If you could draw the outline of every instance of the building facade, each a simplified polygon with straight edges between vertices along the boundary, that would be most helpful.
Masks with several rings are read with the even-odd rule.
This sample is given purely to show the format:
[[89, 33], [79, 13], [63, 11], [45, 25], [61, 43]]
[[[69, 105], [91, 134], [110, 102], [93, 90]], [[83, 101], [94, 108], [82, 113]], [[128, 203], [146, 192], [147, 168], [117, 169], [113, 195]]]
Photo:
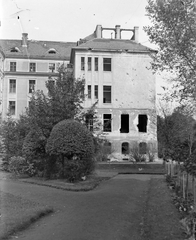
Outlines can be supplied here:
[[28, 106], [31, 95], [33, 91], [37, 90], [41, 90], [46, 93], [45, 83], [48, 79], [49, 76], [55, 77], [58, 71], [58, 67], [62, 64], [66, 66], [69, 62], [71, 50], [72, 47], [76, 46], [76, 43], [68, 42], [37, 41], [32, 40], [28, 40], [28, 35], [24, 32], [21, 40], [0, 40], [0, 97], [1, 103], [0, 108], [2, 114], [2, 118], [5, 118], [9, 109], [11, 115], [15, 118], [19, 118], [19, 116]]
[[[114, 28], [103, 28], [99, 24], [94, 33], [86, 38], [79, 41], [77, 47], [72, 48], [71, 61], [74, 67], [74, 73], [76, 78], [85, 78], [85, 93], [87, 97], [83, 107], [88, 108], [97, 101], [98, 116], [102, 123], [103, 127], [103, 132], [110, 144], [112, 153], [110, 158], [117, 159], [126, 159], [130, 148], [138, 147], [141, 153], [146, 153], [148, 149], [156, 152], [157, 146], [156, 115], [155, 105], [156, 101], [155, 77], [150, 69], [151, 53], [156, 52], [138, 43], [138, 27], [128, 30], [133, 32], [132, 40], [125, 40], [121, 39], [121, 31], [124, 31], [118, 25]], [[113, 30], [115, 33], [115, 39], [106, 39], [102, 38], [102, 34], [103, 30]]]
[[[87, 96], [83, 104], [84, 108], [87, 109], [97, 102], [97, 115], [103, 125], [102, 134], [107, 139], [111, 149], [110, 159], [115, 160], [120, 160], [127, 159], [128, 153], [131, 148], [138, 147], [141, 153], [146, 153], [148, 148], [156, 153], [157, 147], [156, 114], [156, 96], [155, 77], [150, 69], [151, 54], [156, 52], [138, 43], [138, 28], [130, 29], [121, 29], [119, 25], [114, 28], [104, 28], [98, 24], [94, 33], [76, 43], [70, 42], [63, 42], [41, 41], [28, 40], [27, 34], [23, 33], [21, 40], [0, 40], [0, 110], [2, 114], [2, 118], [5, 118], [9, 108], [13, 117], [18, 118], [28, 105], [32, 92], [36, 90], [41, 90], [47, 94], [45, 84], [49, 76], [53, 77], [57, 76], [58, 67], [62, 64], [66, 65], [71, 63], [76, 78], [85, 78], [85, 95]], [[115, 39], [107, 39], [103, 38], [103, 31], [114, 31]], [[123, 31], [128, 31], [132, 32], [132, 36], [131, 40], [125, 40], [120, 38]]]

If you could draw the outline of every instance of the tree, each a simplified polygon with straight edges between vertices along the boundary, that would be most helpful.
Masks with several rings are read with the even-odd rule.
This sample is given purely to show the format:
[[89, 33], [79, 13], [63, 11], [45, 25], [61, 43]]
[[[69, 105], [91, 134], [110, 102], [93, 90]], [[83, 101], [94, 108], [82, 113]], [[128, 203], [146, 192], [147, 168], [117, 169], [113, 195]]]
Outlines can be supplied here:
[[160, 157], [164, 157], [165, 159], [169, 158], [178, 161], [185, 161], [191, 154], [194, 149], [195, 137], [195, 131], [194, 129], [196, 125], [195, 121], [187, 110], [185, 110], [185, 106], [181, 106], [174, 109], [173, 113], [169, 115], [165, 114], [161, 116], [158, 116], [158, 126], [157, 124], [158, 137], [159, 153]]
[[196, 77], [195, 73], [196, 67], [196, 44], [195, 46], [196, 38], [196, 0], [154, 0], [148, 0], [148, 6], [146, 7], [147, 15], [150, 19], [152, 24], [144, 28], [151, 42], [157, 45], [158, 49], [158, 52], [152, 56], [153, 58], [152, 68], [156, 71], [172, 71], [175, 75], [175, 85], [177, 90], [173, 94], [180, 94], [182, 99], [190, 97], [194, 99], [196, 98]]
[[51, 132], [50, 136], [47, 141], [46, 148], [46, 152], [50, 155], [56, 155], [60, 160], [62, 164], [63, 176], [65, 170], [66, 177], [71, 181], [79, 180], [82, 176], [86, 176], [92, 171], [93, 167], [93, 159], [94, 147], [93, 138], [91, 132], [82, 124], [77, 121], [73, 120], [63, 120], [54, 126]]

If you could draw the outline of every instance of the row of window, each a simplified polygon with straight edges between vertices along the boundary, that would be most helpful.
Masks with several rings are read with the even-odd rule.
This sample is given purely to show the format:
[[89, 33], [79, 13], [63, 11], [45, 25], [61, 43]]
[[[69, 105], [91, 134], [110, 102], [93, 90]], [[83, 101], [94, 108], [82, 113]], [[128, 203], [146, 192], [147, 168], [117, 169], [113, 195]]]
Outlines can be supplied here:
[[[16, 93], [16, 80], [14, 79], [10, 79], [9, 86], [9, 93]], [[29, 83], [28, 92], [31, 93], [34, 91], [35, 91], [36, 80], [29, 80]]]
[[[110, 86], [103, 86], [103, 103], [111, 103], [111, 95], [112, 87]], [[98, 99], [98, 94], [99, 88], [98, 90], [98, 85], [94, 85], [94, 93], [95, 99]], [[91, 85], [88, 85], [88, 99], [91, 99], [92, 97], [92, 89]]]
[[[99, 66], [98, 61], [98, 57], [95, 57], [94, 60], [94, 69], [92, 69], [92, 57], [88, 57], [87, 60], [87, 70], [90, 71], [95, 70], [93, 71], [98, 71]], [[112, 69], [112, 67], [111, 58], [103, 58], [103, 71], [111, 71]], [[85, 69], [85, 57], [81, 57], [81, 70], [84, 71]]]
[[[17, 68], [17, 63], [15, 62], [10, 62], [10, 72], [16, 72]], [[34, 62], [30, 63], [29, 64], [29, 72], [36, 72], [36, 63], [32, 63]], [[49, 63], [49, 70], [50, 72], [54, 72], [55, 70], [55, 63]]]
[[[123, 142], [121, 145], [121, 153], [126, 155], [130, 153], [130, 147], [128, 142]], [[147, 143], [145, 142], [140, 142], [138, 146], [138, 150], [139, 154], [146, 154], [147, 152]], [[110, 142], [106, 142], [104, 145], [105, 148], [107, 148], [107, 152], [111, 154], [112, 152], [112, 146]]]
[[[138, 122], [137, 126], [138, 128], [138, 132], [142, 132], [145, 133], [147, 132], [147, 128], [148, 118], [146, 114], [139, 114], [138, 117]], [[106, 132], [112, 132], [112, 114], [103, 114], [103, 131]], [[129, 114], [121, 114], [121, 122], [120, 133], [129, 133]], [[93, 131], [93, 118], [89, 118], [87, 119], [86, 120], [86, 124], [89, 130], [92, 131]]]

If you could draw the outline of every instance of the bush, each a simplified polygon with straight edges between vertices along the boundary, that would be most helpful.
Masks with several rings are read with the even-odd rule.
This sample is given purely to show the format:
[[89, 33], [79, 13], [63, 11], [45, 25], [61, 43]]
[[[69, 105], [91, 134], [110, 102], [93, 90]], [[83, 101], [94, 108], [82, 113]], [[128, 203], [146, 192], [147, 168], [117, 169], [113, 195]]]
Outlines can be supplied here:
[[29, 163], [29, 162], [25, 160], [25, 158], [18, 156], [14, 156], [10, 158], [8, 170], [13, 173], [18, 174], [16, 175], [26, 174], [30, 176], [32, 176], [36, 173], [35, 172], [34, 168], [33, 163]]
[[135, 146], [134, 144], [130, 150], [130, 152], [129, 156], [130, 154], [130, 159], [135, 159], [136, 162], [144, 162], [146, 161], [146, 157], [145, 154], [141, 154], [139, 151], [139, 147], [135, 144]]
[[58, 156], [58, 160], [62, 163], [62, 177], [66, 177], [68, 180], [73, 181], [79, 180], [83, 177], [91, 173], [94, 167], [93, 155], [94, 153], [94, 146], [92, 134], [85, 126], [78, 122], [74, 120], [63, 120], [54, 126], [48, 139], [46, 146], [46, 151], [50, 156], [54, 155]]

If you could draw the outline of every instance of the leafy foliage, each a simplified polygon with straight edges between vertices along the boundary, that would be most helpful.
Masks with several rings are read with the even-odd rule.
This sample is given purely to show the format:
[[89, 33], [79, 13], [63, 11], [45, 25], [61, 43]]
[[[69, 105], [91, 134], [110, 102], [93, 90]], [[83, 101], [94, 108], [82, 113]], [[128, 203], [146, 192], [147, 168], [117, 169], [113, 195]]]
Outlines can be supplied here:
[[147, 14], [151, 21], [151, 25], [144, 28], [144, 29], [149, 37], [150, 41], [158, 46], [158, 53], [153, 56], [153, 60], [152, 67], [155, 71], [164, 71], [162, 70], [172, 71], [175, 73], [177, 82], [176, 83], [177, 88], [176, 92], [179, 96], [179, 90], [180, 88], [181, 98], [191, 97], [196, 98], [195, 91], [196, 78], [195, 74], [196, 64], [196, 53], [195, 55], [196, 47], [195, 43], [196, 41], [196, 7], [195, 0], [188, 0], [184, 1], [174, 0], [149, 0], [146, 8]]
[[161, 116], [163, 117], [158, 116], [157, 120], [157, 127], [158, 143], [159, 147], [158, 149], [159, 153], [159, 157], [163, 157], [165, 160], [169, 158], [170, 158], [177, 161], [184, 162], [189, 156], [194, 149], [195, 147], [195, 134], [194, 127], [196, 123], [194, 119], [189, 115], [185, 115], [184, 108], [185, 107], [177, 107], [172, 114]]
[[29, 163], [25, 158], [18, 156], [14, 156], [12, 157], [11, 158], [9, 164], [9, 171], [15, 173], [17, 175], [26, 174], [30, 176], [33, 176], [35, 173], [35, 171], [33, 163]]
[[[58, 155], [61, 162], [62, 160], [63, 170], [65, 170], [66, 177], [71, 181], [79, 180], [83, 175], [88, 175], [92, 171], [93, 167], [93, 160], [94, 146], [92, 134], [86, 127], [77, 121], [73, 120], [64, 120], [55, 125], [47, 141], [46, 148], [46, 152], [50, 155]], [[65, 164], [65, 169], [64, 167]]]

